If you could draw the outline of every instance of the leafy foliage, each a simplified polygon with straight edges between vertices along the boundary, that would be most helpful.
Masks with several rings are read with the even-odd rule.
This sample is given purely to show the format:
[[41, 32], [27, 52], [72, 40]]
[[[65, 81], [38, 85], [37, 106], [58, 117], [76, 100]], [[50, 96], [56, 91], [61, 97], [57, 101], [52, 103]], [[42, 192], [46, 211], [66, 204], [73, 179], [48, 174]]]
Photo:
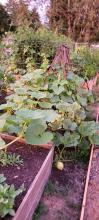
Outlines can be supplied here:
[[[75, 0], [71, 1], [65, 0], [55, 1], [57, 0], [51, 0], [50, 2], [49, 11], [48, 9], [49, 25], [50, 29], [59, 33], [65, 34], [67, 36], [71, 37], [74, 41], [79, 42], [77, 41], [84, 42], [91, 42], [98, 41], [99, 29], [99, 22], [98, 11], [99, 9], [98, 0], [94, 0], [93, 5], [91, 0], [85, 1], [87, 0]], [[90, 12], [89, 14], [89, 10], [90, 8]]]
[[5, 73], [5, 70], [1, 68], [0, 69], [0, 91], [5, 90], [6, 90], [8, 85], [10, 85], [8, 84], [14, 81], [14, 80], [13, 76], [9, 73], [8, 75], [6, 71]]
[[[62, 70], [58, 64], [50, 74], [46, 71], [55, 53], [56, 48], [63, 43], [69, 42], [69, 43], [72, 48], [72, 43], [65, 37], [56, 35], [51, 32], [47, 32], [45, 29], [41, 29], [35, 32], [30, 28], [26, 27], [27, 28], [19, 28], [13, 36], [10, 47], [11, 47], [11, 51], [8, 63], [12, 65], [8, 72], [11, 71], [15, 73], [21, 73], [18, 80], [10, 84], [10, 89], [13, 93], [6, 98], [7, 103], [0, 106], [0, 110], [6, 112], [7, 117], [2, 119], [0, 115], [1, 125], [0, 130], [8, 132], [10, 134], [21, 136], [25, 139], [27, 143], [35, 145], [46, 144], [51, 141], [54, 141], [55, 145], [59, 148], [59, 152], [61, 151], [61, 147], [63, 146], [61, 155], [61, 159], [63, 152], [66, 147], [78, 147], [82, 149], [85, 145], [87, 149], [92, 143], [98, 143], [98, 137], [97, 133], [98, 129], [97, 125], [94, 121], [90, 121], [88, 117], [87, 106], [94, 103], [94, 97], [92, 92], [85, 89], [82, 86], [87, 78], [93, 76], [98, 68], [97, 56], [91, 51], [82, 48], [78, 51], [73, 51], [72, 60], [73, 65], [69, 71], [66, 79], [64, 79]], [[35, 69], [38, 65], [41, 69]], [[1, 140], [1, 148], [3, 143], [4, 144]]]
[[82, 46], [78, 46], [77, 49], [76, 47], [74, 52], [73, 50], [72, 56], [71, 58], [73, 63], [73, 67], [75, 72], [76, 73], [80, 75], [86, 79], [89, 79], [95, 76], [99, 69], [99, 53], [98, 51], [91, 48], [86, 47]]
[[15, 165], [13, 166], [18, 166], [23, 164], [23, 161], [20, 157], [20, 155], [16, 155], [14, 152], [13, 154], [9, 152], [0, 151], [0, 164], [3, 166], [11, 165], [11, 166]]
[[3, 174], [0, 174], [0, 215], [2, 218], [8, 214], [11, 214], [9, 215], [14, 216], [15, 214], [14, 210], [13, 208], [15, 199], [18, 195], [24, 191], [24, 185], [23, 185], [18, 189], [16, 191], [14, 185], [10, 185], [12, 186], [8, 185], [5, 181], [6, 181], [6, 179]]
[[0, 140], [0, 148], [3, 148], [1, 147], [5, 146], [5, 142], [1, 137]]
[[31, 10], [29, 10], [30, 4], [29, 6], [30, 1], [20, 0], [22, 1], [8, 0], [7, 4], [6, 5], [6, 9], [8, 13], [9, 15], [10, 13], [10, 15], [12, 30], [16, 30], [14, 29], [20, 26], [22, 27], [26, 26], [30, 26], [35, 29], [38, 29], [39, 28], [41, 24], [38, 12], [37, 12], [36, 8], [34, 8]]
[[53, 138], [53, 137], [52, 133], [48, 132], [45, 132], [45, 130], [47, 127], [45, 123], [39, 119], [35, 120], [33, 120], [32, 124], [31, 122], [28, 128], [27, 129], [25, 139], [26, 137], [26, 141], [30, 144], [35, 144], [33, 145], [37, 144], [35, 145], [44, 144], [45, 144], [52, 140]]
[[75, 132], [74, 133], [66, 132], [65, 132], [63, 137], [61, 137], [61, 141], [64, 145], [66, 147], [70, 147], [74, 146], [74, 147], [79, 145], [79, 143], [80, 135]]
[[0, 35], [3, 35], [5, 31], [8, 31], [10, 26], [10, 19], [9, 15], [2, 4], [0, 4]]
[[[78, 76], [71, 72], [68, 75], [67, 79], [64, 80], [61, 72], [59, 69], [59, 74], [61, 74], [61, 79], [57, 79], [57, 77], [52, 73], [51, 75], [47, 75], [43, 70], [38, 69], [30, 73], [27, 73], [20, 77], [20, 81], [17, 81], [13, 84], [11, 84], [11, 89], [13, 92], [13, 94], [7, 97], [7, 103], [0, 106], [0, 109], [6, 111], [7, 118], [4, 118], [4, 122], [2, 124], [1, 130], [6, 131], [12, 134], [22, 135], [26, 139], [27, 143], [36, 145], [45, 144], [53, 140], [55, 141], [56, 146], [64, 145], [64, 147], [77, 146], [82, 147], [84, 141], [87, 137], [87, 146], [94, 142], [96, 143], [98, 142], [98, 138], [96, 134], [98, 130], [97, 124], [93, 121], [89, 121], [87, 112], [86, 111], [86, 106], [94, 101], [92, 92], [89, 92], [82, 88], [81, 86], [84, 81], [84, 78]], [[0, 117], [4, 117], [3, 115]], [[56, 141], [56, 137], [58, 138]]]
[[[36, 68], [40, 67], [40, 66], [46, 69], [52, 60], [55, 54], [56, 50], [57, 47], [63, 43], [70, 45], [72, 45], [72, 44], [71, 40], [70, 40], [64, 36], [54, 34], [54, 33], [43, 28], [40, 28], [40, 29], [36, 31], [32, 29], [32, 28], [25, 25], [25, 27], [19, 27], [16, 31], [12, 36], [12, 42], [9, 49], [12, 52], [8, 54], [8, 58], [7, 56], [4, 56], [3, 61], [1, 61], [6, 64], [4, 65], [8, 64], [8, 69], [10, 73], [12, 72], [19, 73], [20, 71], [23, 75], [27, 68], [29, 71], [30, 72]], [[4, 44], [3, 45], [6, 50], [8, 47], [8, 45]], [[9, 33], [6, 36], [7, 40], [8, 39]], [[6, 59], [6, 63], [5, 63], [5, 59]], [[4, 55], [4, 50], [3, 52]]]

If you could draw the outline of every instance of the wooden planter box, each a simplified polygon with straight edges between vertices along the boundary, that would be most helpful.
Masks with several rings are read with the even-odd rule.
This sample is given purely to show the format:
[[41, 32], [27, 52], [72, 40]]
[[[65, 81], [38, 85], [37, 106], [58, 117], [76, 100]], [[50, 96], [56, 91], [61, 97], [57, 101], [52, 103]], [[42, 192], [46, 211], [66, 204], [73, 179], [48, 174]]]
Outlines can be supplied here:
[[[39, 202], [45, 186], [48, 180], [49, 176], [51, 172], [52, 164], [53, 160], [54, 148], [52, 143], [50, 143], [45, 145], [41, 145], [39, 146], [45, 148], [49, 149], [49, 152], [46, 157], [39, 171], [34, 180], [31, 184], [26, 194], [17, 211], [15, 215], [12, 219], [13, 220], [32, 220], [35, 209], [36, 209]], [[13, 138], [15, 137], [11, 136], [5, 134], [1, 134], [2, 138], [10, 139], [11, 141], [15, 139]], [[26, 142], [22, 139], [18, 142], [24, 143]]]

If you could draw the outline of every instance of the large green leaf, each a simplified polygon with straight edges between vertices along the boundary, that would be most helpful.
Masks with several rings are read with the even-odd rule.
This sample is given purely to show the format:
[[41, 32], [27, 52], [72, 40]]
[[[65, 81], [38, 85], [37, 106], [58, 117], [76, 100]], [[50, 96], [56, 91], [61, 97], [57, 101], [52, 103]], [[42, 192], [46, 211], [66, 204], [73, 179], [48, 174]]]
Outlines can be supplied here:
[[42, 110], [42, 112], [44, 116], [45, 121], [49, 122], [53, 122], [59, 118], [60, 117], [58, 113], [56, 111], [52, 110]]
[[10, 134], [17, 134], [21, 132], [21, 130], [19, 126], [17, 124], [16, 126], [11, 124], [7, 124], [7, 122], [4, 128], [4, 130], [5, 130]]
[[96, 133], [98, 128], [97, 129], [97, 125], [96, 122], [92, 121], [84, 121], [86, 122], [82, 122], [78, 129], [78, 130], [83, 137], [91, 136]]
[[37, 145], [41, 145], [46, 144], [52, 140], [53, 138], [53, 134], [50, 132], [44, 132], [43, 134], [36, 136], [31, 136], [29, 139], [27, 135], [26, 137], [26, 140], [28, 144]]
[[52, 104], [49, 102], [40, 102], [38, 103], [41, 108], [46, 108], [47, 109], [52, 107]]
[[11, 108], [12, 108], [16, 105], [13, 103], [7, 103], [5, 104], [1, 104], [0, 106], [0, 110], [5, 110]]
[[64, 86], [59, 85], [55, 83], [54, 83], [51, 88], [54, 92], [57, 96], [58, 95], [62, 93], [64, 90], [65, 92], [65, 90]]
[[10, 115], [7, 119], [7, 123], [10, 124], [14, 125], [18, 125], [23, 122], [24, 119], [23, 119], [18, 116], [14, 115]]
[[8, 116], [8, 114], [6, 113], [0, 116], [0, 131], [1, 133], [3, 129], [7, 118]]
[[27, 91], [27, 88], [25, 87], [23, 88], [15, 88], [14, 90], [16, 94], [21, 95], [26, 95]]
[[26, 108], [22, 108], [22, 109], [16, 111], [15, 113], [16, 115], [25, 119], [33, 119], [44, 118], [44, 115], [40, 109], [40, 111], [38, 110], [31, 110]]
[[3, 148], [1, 147], [5, 146], [5, 142], [1, 137], [0, 140], [0, 148]]
[[42, 109], [35, 110], [31, 110], [23, 108], [24, 109], [21, 109], [17, 111], [16, 110], [16, 115], [21, 117], [25, 119], [37, 119], [41, 118], [45, 121], [48, 122], [52, 122], [56, 120], [58, 117], [59, 119], [59, 117], [58, 113], [53, 110], [40, 110]]
[[61, 111], [64, 112], [68, 112], [73, 111], [72, 104], [68, 103], [61, 101], [63, 102], [61, 102], [55, 106]]
[[87, 98], [81, 97], [78, 95], [77, 98], [79, 103], [83, 106], [87, 106]]
[[77, 146], [79, 143], [80, 135], [74, 132], [75, 133], [65, 132], [64, 136], [61, 136], [61, 143], [64, 144], [65, 147], [70, 147]]
[[86, 112], [84, 110], [80, 109], [76, 111], [75, 117], [81, 120], [84, 120], [86, 117]]
[[53, 139], [53, 134], [51, 132], [47, 132], [45, 131], [47, 127], [46, 125], [42, 120], [38, 119], [39, 120], [33, 120], [32, 122], [28, 127], [26, 131], [25, 138], [28, 144], [38, 145], [42, 144], [46, 144]]
[[99, 134], [94, 134], [94, 135], [90, 137], [91, 141], [92, 144], [99, 145]]
[[68, 76], [67, 77], [68, 80], [77, 84], [78, 85], [82, 84], [84, 81], [84, 79], [76, 74], [72, 73], [74, 72], [69, 72]]
[[46, 93], [44, 92], [35, 91], [33, 92], [28, 93], [31, 95], [32, 99], [33, 98], [39, 99], [46, 98]]
[[74, 131], [77, 127], [77, 125], [74, 121], [73, 123], [70, 119], [65, 119], [63, 123], [63, 128], [66, 130]]
[[43, 73], [44, 73], [42, 69], [38, 69], [34, 70], [32, 73], [28, 73], [26, 74], [22, 77], [24, 79], [22, 80], [29, 81], [30, 81], [34, 79], [38, 79], [41, 78]]

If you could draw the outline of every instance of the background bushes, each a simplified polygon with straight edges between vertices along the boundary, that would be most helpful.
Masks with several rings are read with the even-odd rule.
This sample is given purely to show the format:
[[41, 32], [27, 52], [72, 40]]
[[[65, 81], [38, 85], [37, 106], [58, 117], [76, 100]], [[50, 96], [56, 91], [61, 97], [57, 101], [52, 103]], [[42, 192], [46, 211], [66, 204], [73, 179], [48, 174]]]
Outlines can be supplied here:
[[60, 45], [64, 43], [69, 45], [71, 48], [73, 44], [71, 41], [71, 40], [64, 36], [60, 35], [56, 35], [56, 34], [52, 32], [42, 28], [35, 32], [33, 29], [29, 28], [18, 28], [18, 30], [14, 33], [13, 38], [12, 48], [13, 52], [11, 56], [11, 60], [12, 58], [14, 63], [18, 68], [22, 68], [24, 69], [30, 66], [36, 68], [40, 67], [43, 62], [47, 61], [47, 64], [51, 62], [55, 54], [56, 50], [56, 48]]

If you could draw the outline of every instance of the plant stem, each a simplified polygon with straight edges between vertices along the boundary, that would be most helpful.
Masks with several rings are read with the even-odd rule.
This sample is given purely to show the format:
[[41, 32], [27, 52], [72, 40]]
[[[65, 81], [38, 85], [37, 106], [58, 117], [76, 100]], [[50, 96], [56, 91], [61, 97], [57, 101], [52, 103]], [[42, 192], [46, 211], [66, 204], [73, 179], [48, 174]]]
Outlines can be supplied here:
[[5, 149], [6, 150], [8, 146], [9, 146], [17, 141], [22, 137], [20, 136], [14, 139], [14, 140], [9, 143], [5, 145], [1, 148], [0, 149], [1, 150]]
[[63, 152], [66, 147], [64, 146], [60, 153], [59, 157], [61, 160]]

